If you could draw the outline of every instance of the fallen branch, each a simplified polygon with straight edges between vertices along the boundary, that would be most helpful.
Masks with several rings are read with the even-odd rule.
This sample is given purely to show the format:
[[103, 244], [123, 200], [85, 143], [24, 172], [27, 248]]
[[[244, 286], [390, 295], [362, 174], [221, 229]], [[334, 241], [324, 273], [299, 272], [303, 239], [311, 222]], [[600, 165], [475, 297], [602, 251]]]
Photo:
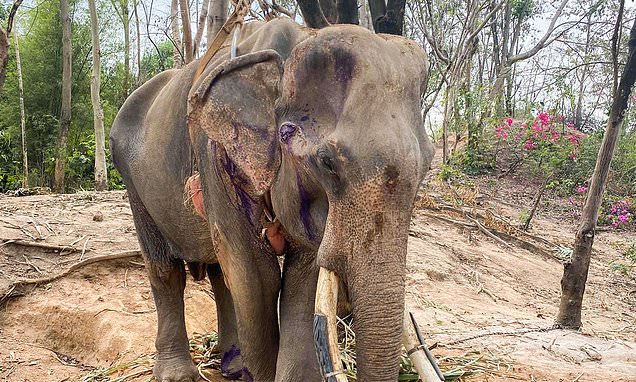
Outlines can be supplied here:
[[14, 282], [8, 286], [8, 291], [0, 299], [0, 305], [7, 299], [15, 295], [16, 289], [31, 285], [35, 286], [57, 280], [70, 274], [85, 266], [99, 262], [117, 260], [137, 257], [141, 255], [140, 250], [129, 250], [106, 255], [101, 255], [86, 259], [74, 264], [64, 271], [60, 273], [50, 276], [32, 279], [25, 279]]
[[475, 224], [476, 224], [480, 231], [481, 231], [488, 236], [510, 249], [514, 249], [514, 247], [490, 231], [483, 225], [477, 220], [471, 217], [466, 214], [465, 217], [469, 220]]
[[478, 228], [477, 225], [457, 220], [448, 218], [443, 216], [432, 214], [424, 212], [423, 215], [446, 222], [462, 226], [468, 228]]
[[[61, 246], [57, 245], [34, 242], [16, 239], [0, 239], [2, 242], [1, 246], [12, 244], [10, 245], [16, 245], [28, 247], [32, 247], [45, 249], [57, 251], [67, 251], [70, 253], [80, 251], [76, 248], [71, 246]], [[91, 249], [86, 249], [86, 252], [91, 251]]]

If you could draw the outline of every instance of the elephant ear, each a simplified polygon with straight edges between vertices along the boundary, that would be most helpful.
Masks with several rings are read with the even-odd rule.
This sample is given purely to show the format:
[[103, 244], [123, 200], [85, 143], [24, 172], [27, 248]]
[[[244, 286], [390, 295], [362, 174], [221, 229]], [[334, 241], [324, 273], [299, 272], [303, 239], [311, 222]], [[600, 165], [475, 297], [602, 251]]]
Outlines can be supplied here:
[[270, 188], [280, 164], [280, 158], [277, 137], [277, 130], [274, 107], [275, 102], [278, 97], [278, 84], [282, 74], [282, 59], [275, 50], [263, 50], [247, 54], [232, 59], [214, 69], [203, 79], [189, 99], [188, 108], [188, 124], [190, 129], [200, 129], [212, 140], [222, 145], [231, 163], [226, 167], [231, 169], [231, 176], [235, 176], [237, 168], [257, 195], [261, 195]]

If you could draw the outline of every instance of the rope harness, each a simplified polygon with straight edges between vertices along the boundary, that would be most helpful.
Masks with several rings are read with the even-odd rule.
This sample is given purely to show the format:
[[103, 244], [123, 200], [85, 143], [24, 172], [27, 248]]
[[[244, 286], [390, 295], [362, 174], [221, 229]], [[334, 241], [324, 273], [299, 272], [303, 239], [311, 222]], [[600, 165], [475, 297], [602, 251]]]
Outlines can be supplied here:
[[250, 13], [251, 1], [249, 0], [238, 0], [235, 6], [234, 10], [217, 33], [214, 39], [208, 48], [205, 54], [199, 62], [192, 82], [193, 84], [198, 80], [205, 69], [214, 56], [222, 47], [228, 36], [234, 31], [234, 35], [232, 39], [231, 50], [231, 58], [236, 57], [236, 53], [241, 26], [244, 24], [245, 18]]

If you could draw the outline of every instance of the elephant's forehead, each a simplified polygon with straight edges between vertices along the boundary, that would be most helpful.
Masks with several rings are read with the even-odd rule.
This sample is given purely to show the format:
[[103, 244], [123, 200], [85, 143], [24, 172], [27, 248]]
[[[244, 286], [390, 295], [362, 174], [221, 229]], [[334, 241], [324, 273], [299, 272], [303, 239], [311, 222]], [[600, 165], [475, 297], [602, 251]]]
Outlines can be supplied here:
[[346, 82], [357, 76], [364, 74], [365, 78], [382, 77], [397, 80], [403, 78], [404, 66], [409, 64], [405, 56], [414, 56], [414, 50], [420, 48], [415, 44], [409, 44], [408, 40], [400, 37], [396, 38], [382, 35], [377, 35], [362, 27], [351, 25], [334, 25], [315, 32], [308, 38], [296, 46], [286, 63], [285, 74], [300, 80], [306, 77], [319, 78], [329, 75], [339, 82]]

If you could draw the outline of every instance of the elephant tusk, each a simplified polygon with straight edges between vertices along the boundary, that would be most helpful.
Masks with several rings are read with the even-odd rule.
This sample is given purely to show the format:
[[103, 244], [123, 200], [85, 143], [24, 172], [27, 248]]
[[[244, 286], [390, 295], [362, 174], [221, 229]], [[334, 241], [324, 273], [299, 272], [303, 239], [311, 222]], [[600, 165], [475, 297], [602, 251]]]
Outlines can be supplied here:
[[314, 321], [314, 342], [322, 376], [325, 381], [330, 382], [347, 382], [340, 360], [337, 337], [337, 323], [336, 316], [338, 293], [338, 276], [333, 272], [321, 267], [319, 273], [316, 295]]
[[420, 339], [414, 322], [409, 312], [405, 311], [404, 315], [402, 340], [411, 361], [423, 382], [435, 382], [444, 381], [443, 375], [436, 366], [435, 361], [425, 344]]

